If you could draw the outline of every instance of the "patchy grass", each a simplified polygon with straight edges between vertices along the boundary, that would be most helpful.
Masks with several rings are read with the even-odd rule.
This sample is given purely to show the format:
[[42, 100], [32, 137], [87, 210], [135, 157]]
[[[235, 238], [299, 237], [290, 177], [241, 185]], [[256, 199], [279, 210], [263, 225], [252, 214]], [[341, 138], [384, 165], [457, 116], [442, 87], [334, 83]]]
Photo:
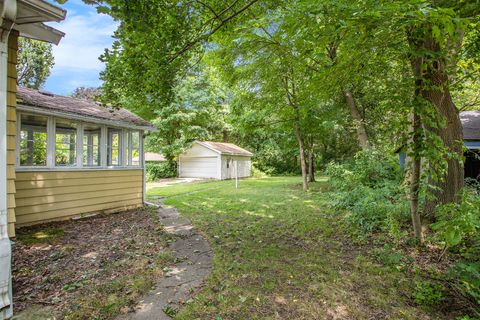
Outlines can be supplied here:
[[19, 319], [51, 318], [64, 319], [110, 319], [121, 313], [130, 311], [142, 294], [150, 290], [159, 277], [163, 277], [163, 269], [174, 263], [174, 258], [164, 249], [172, 239], [162, 228], [154, 211], [150, 209], [141, 209], [116, 214], [100, 216], [74, 221], [55, 223], [20, 229], [18, 233], [18, 240], [14, 247], [13, 279], [15, 307]]
[[31, 245], [47, 243], [53, 244], [56, 240], [64, 235], [64, 230], [61, 228], [51, 227], [47, 227], [47, 228], [30, 233], [22, 234], [18, 235], [18, 241], [23, 244], [27, 245]]
[[[208, 189], [211, 190], [225, 186], [232, 185], [235, 183], [231, 180], [223, 181], [211, 180], [213, 181], [206, 181], [187, 183], [181, 183], [173, 185], [162, 187], [149, 187], [147, 182], [147, 195], [148, 199], [153, 200], [160, 197], [160, 198], [176, 196], [181, 196], [185, 194], [199, 191]], [[243, 179], [239, 182], [242, 183]]]
[[[340, 223], [341, 213], [332, 212], [329, 208], [328, 193], [322, 193], [325, 181], [313, 184], [310, 192], [306, 193], [301, 190], [301, 179], [297, 177], [276, 177], [263, 179], [252, 179], [241, 181], [239, 190], [235, 191], [233, 181], [227, 181], [166, 187], [151, 191], [151, 195], [167, 197], [166, 204], [174, 205], [208, 237], [214, 251], [214, 271], [201, 292], [179, 312], [175, 319], [388, 319], [452, 319], [452, 316], [433, 309], [420, 307], [417, 300], [426, 299], [418, 294], [415, 279], [398, 269], [397, 263], [382, 263], [372, 252], [374, 247], [371, 243], [356, 244], [351, 241]], [[392, 256], [391, 261], [400, 261], [401, 257]]]

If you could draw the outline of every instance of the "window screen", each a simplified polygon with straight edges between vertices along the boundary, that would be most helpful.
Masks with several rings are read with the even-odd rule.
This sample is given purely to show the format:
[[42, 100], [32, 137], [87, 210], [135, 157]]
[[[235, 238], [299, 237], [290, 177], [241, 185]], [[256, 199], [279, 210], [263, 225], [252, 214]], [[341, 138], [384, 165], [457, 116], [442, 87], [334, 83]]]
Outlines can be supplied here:
[[55, 166], [76, 166], [76, 147], [77, 127], [76, 123], [65, 120], [56, 120], [55, 129]]
[[20, 118], [21, 123], [20, 140], [20, 166], [47, 166], [47, 126], [48, 118], [43, 116], [33, 115], [26, 115], [22, 114]]
[[134, 166], [140, 166], [141, 159], [140, 152], [140, 132], [134, 130], [131, 134], [131, 147], [132, 161], [131, 165]]
[[107, 164], [110, 166], [117, 166], [121, 165], [121, 131], [120, 129], [108, 128], [108, 137], [107, 152], [108, 150], [107, 157]]
[[101, 166], [100, 157], [100, 149], [101, 133], [101, 129], [99, 126], [89, 125], [85, 125], [83, 135], [83, 166]]

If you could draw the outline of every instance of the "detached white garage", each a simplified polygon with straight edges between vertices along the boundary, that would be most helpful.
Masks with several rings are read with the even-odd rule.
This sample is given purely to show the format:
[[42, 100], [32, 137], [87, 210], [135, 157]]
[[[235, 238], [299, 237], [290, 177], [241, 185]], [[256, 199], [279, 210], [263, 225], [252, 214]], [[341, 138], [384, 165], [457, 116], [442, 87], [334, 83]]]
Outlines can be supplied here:
[[248, 151], [233, 144], [227, 143], [204, 141], [195, 141], [189, 149], [179, 157], [179, 166], [178, 164], [179, 177], [186, 178], [210, 178], [222, 180], [235, 178], [237, 171], [238, 178], [249, 177], [251, 169], [251, 157], [254, 155]]

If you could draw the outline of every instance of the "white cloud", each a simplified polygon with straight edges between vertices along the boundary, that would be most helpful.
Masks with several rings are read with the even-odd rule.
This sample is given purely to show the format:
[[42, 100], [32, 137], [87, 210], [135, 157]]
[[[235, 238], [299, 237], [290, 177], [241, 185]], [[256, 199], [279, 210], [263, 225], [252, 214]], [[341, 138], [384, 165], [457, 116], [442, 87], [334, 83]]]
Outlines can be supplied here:
[[92, 9], [90, 9], [82, 14], [70, 10], [64, 22], [53, 26], [66, 34], [58, 46], [54, 46], [53, 51], [55, 59], [54, 73], [58, 69], [79, 69], [90, 70], [97, 73], [104, 68], [103, 64], [97, 59], [104, 52], [105, 48], [109, 48], [113, 41], [112, 36], [118, 25], [109, 16], [98, 14]]
[[104, 64], [98, 60], [99, 56], [104, 53], [104, 50], [111, 47], [113, 40], [112, 36], [118, 25], [110, 16], [97, 13], [94, 7], [85, 5], [81, 0], [69, 0], [66, 5], [67, 15], [65, 21], [58, 23], [50, 23], [51, 26], [64, 32], [65, 35], [58, 46], [53, 46], [53, 52], [55, 59], [55, 64], [47, 81], [44, 88], [58, 94], [69, 94], [76, 88], [82, 86], [91, 86], [95, 87], [101, 85], [99, 78], [99, 72], [104, 69]]

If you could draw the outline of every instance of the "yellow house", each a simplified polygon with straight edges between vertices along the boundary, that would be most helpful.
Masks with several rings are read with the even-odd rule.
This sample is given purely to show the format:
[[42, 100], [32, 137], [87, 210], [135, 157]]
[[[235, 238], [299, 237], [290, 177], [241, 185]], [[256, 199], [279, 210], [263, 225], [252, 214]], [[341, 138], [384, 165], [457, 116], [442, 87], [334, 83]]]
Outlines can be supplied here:
[[143, 136], [145, 131], [156, 130], [151, 124], [126, 110], [106, 107], [92, 101], [57, 95], [47, 92], [18, 87], [16, 97], [16, 107], [15, 132], [15, 178], [12, 182], [16, 191], [14, 195], [14, 216], [11, 220], [10, 236], [14, 234], [14, 225], [18, 227], [45, 222], [89, 215], [100, 212], [114, 212], [143, 206], [145, 187], [143, 152]]
[[16, 84], [17, 40], [19, 36], [35, 39], [57, 44], [65, 34], [43, 23], [48, 22], [60, 22], [66, 17], [66, 11], [44, 0], [0, 0], [0, 320], [9, 318], [13, 315], [11, 284], [11, 248], [9, 237], [13, 235], [14, 230], [16, 198], [16, 170], [15, 166], [16, 140], [16, 124], [17, 120], [16, 107]]

